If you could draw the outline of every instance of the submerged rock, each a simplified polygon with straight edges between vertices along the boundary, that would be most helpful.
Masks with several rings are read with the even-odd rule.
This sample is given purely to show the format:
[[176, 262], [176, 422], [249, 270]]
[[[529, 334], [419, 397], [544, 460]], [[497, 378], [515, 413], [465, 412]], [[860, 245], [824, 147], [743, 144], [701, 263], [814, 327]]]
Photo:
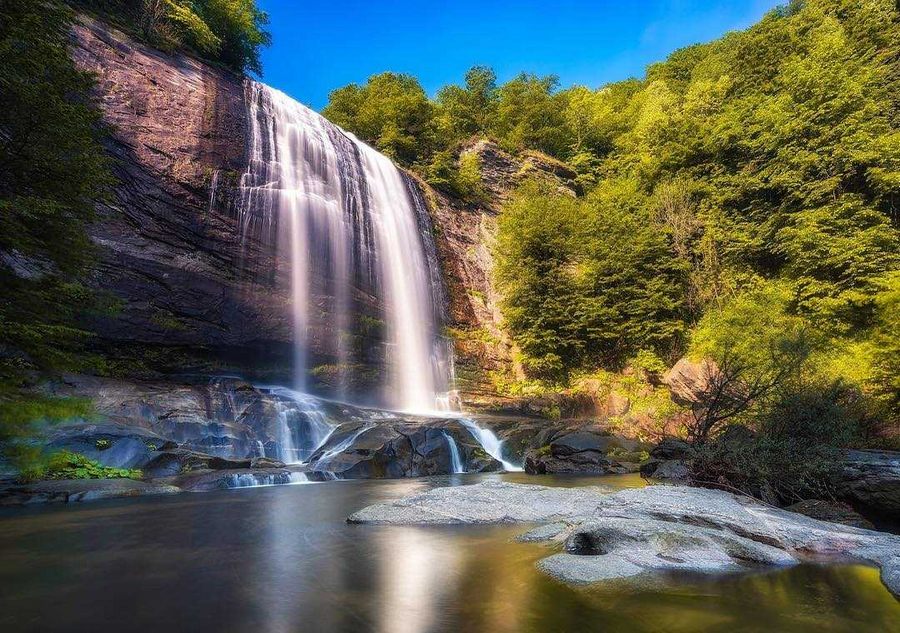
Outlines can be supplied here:
[[862, 560], [881, 567], [884, 582], [896, 595], [900, 589], [900, 537], [816, 520], [721, 491], [677, 486], [653, 486], [607, 494], [600, 488], [552, 488], [487, 481], [477, 485], [438, 489], [365, 508], [347, 518], [351, 523], [401, 524], [547, 523], [554, 524], [528, 532], [522, 539], [563, 543], [566, 552], [541, 561], [540, 568], [564, 581], [583, 584], [663, 570], [717, 571], [739, 570], [751, 567], [793, 564], [807, 559]]

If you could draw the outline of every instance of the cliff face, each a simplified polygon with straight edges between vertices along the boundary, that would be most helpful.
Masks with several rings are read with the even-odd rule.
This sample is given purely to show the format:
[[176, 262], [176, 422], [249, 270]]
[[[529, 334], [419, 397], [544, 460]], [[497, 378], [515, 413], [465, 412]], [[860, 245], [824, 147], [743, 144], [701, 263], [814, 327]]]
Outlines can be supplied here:
[[[106, 148], [116, 160], [115, 169], [119, 181], [110, 200], [98, 207], [98, 220], [90, 231], [100, 257], [93, 284], [121, 300], [119, 313], [93, 324], [98, 344], [111, 359], [114, 371], [127, 375], [162, 372], [222, 371], [234, 368], [266, 375], [282, 373], [289, 367], [290, 324], [283, 306], [287, 299], [276, 292], [248, 293], [239, 272], [249, 261], [254, 269], [275, 269], [272, 254], [252, 243], [241, 249], [237, 224], [226, 194], [245, 166], [247, 126], [243, 79], [181, 55], [169, 55], [153, 50], [102, 24], [84, 18], [74, 29], [73, 57], [80, 66], [96, 74], [98, 101], [110, 130]], [[214, 180], [222, 185], [215, 204], [210, 204], [210, 189]]]
[[435, 230], [435, 238], [449, 295], [449, 323], [456, 353], [456, 378], [462, 400], [470, 406], [503, 404], [495, 385], [497, 379], [522, 378], [521, 368], [515, 362], [514, 344], [502, 328], [499, 296], [491, 282], [493, 264], [492, 251], [497, 229], [497, 218], [503, 204], [522, 181], [532, 178], [545, 179], [555, 184], [561, 192], [575, 195], [574, 173], [562, 164], [538, 154], [528, 154], [518, 157], [512, 156], [489, 140], [473, 140], [462, 149], [462, 153], [474, 153], [479, 159], [484, 194], [482, 202], [467, 203], [430, 189]]

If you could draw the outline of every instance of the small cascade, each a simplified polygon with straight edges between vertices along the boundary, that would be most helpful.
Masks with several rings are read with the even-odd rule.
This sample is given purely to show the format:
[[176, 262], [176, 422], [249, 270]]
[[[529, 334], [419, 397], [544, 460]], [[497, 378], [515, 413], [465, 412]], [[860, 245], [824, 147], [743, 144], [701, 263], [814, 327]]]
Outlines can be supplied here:
[[278, 414], [278, 426], [277, 453], [274, 457], [287, 464], [304, 463], [325, 441], [335, 428], [329, 421], [318, 400], [314, 397], [281, 387], [271, 387], [271, 392], [279, 397], [277, 402]]
[[457, 444], [451, 435], [445, 431], [441, 432], [447, 441], [451, 458], [452, 474], [458, 474], [465, 473], [466, 471], [461, 459], [460, 453]]
[[238, 473], [230, 474], [226, 479], [226, 487], [231, 488], [250, 488], [270, 486], [312, 483], [305, 473], [297, 472], [277, 472], [272, 474], [266, 473]]
[[360, 436], [377, 425], [371, 422], [368, 422], [327, 450], [315, 461], [314, 470], [326, 470], [331, 460], [351, 447]]
[[489, 429], [479, 427], [474, 420], [467, 418], [460, 418], [460, 422], [468, 429], [487, 453], [502, 463], [504, 470], [514, 472], [521, 472], [523, 468], [504, 459], [502, 448], [503, 442]]

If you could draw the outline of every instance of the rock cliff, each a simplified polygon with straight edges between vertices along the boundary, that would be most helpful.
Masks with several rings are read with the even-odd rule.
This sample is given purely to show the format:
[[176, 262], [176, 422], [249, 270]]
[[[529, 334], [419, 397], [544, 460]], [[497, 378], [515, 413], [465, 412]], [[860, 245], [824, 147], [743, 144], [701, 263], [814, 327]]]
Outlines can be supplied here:
[[97, 98], [109, 131], [106, 143], [119, 180], [110, 199], [98, 206], [98, 220], [90, 230], [100, 260], [93, 279], [94, 286], [113, 295], [121, 304], [117, 313], [91, 324], [98, 335], [97, 344], [109, 358], [114, 372], [126, 376], [173, 372], [218, 372], [232, 369], [262, 375], [287, 374], [289, 362], [290, 322], [283, 307], [287, 298], [274, 291], [249, 294], [239, 272], [248, 260], [258, 269], [274, 269], [273, 255], [255, 243], [241, 250], [237, 223], [227, 199], [217, 195], [217, 204], [210, 204], [212, 184], [234, 182], [246, 165], [246, 113], [242, 78], [182, 55], [170, 55], [154, 50], [98, 22], [83, 17], [73, 31], [73, 56], [79, 66], [96, 74]]

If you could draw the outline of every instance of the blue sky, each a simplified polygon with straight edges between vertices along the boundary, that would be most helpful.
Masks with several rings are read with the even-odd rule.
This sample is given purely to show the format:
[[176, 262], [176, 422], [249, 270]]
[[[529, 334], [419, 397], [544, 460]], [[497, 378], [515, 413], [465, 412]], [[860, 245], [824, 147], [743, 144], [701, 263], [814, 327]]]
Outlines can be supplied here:
[[713, 39], [731, 30], [746, 28], [784, 0], [652, 0], [638, 1], [588, 0], [532, 1], [458, 0], [451, 2], [380, 0], [258, 0], [259, 6], [270, 14], [273, 45], [263, 53], [264, 81], [318, 110], [326, 105], [328, 92], [351, 82], [363, 83], [372, 74], [388, 70], [415, 75], [431, 96], [444, 84], [461, 82], [465, 70], [476, 64], [493, 66], [501, 83], [521, 71], [559, 75], [563, 88], [577, 83], [593, 87], [634, 76], [642, 77], [646, 66], [687, 45]]

